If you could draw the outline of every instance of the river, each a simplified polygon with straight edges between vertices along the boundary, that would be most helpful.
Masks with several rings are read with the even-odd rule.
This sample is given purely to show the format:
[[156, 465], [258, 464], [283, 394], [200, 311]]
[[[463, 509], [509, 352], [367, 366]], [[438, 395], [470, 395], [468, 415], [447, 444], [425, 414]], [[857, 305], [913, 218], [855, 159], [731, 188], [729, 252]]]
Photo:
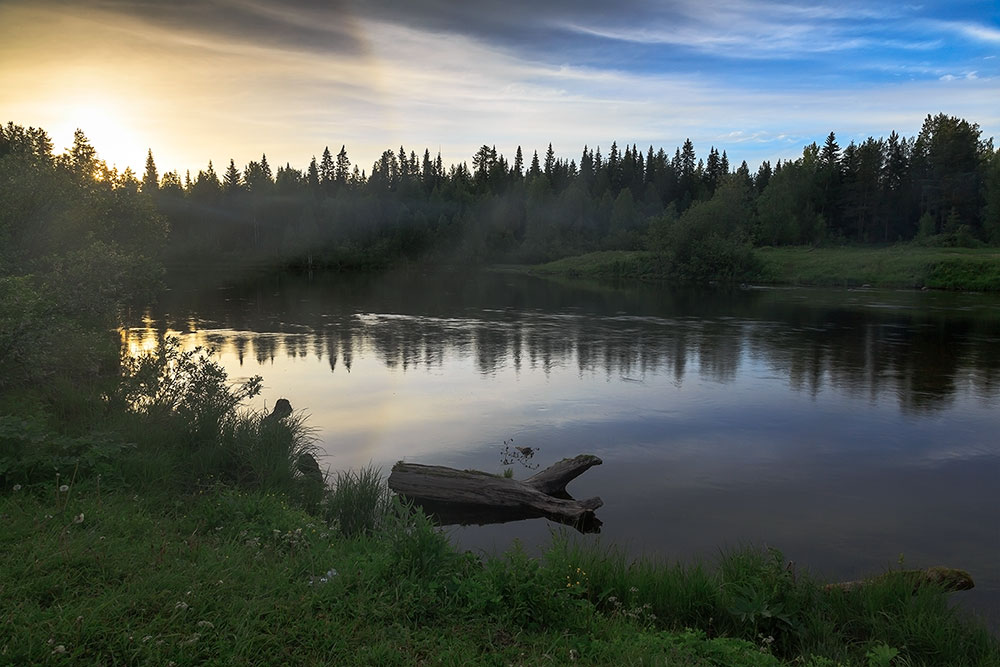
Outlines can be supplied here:
[[[147, 349], [164, 330], [180, 335], [186, 346], [211, 346], [234, 380], [262, 374], [265, 388], [253, 407], [266, 411], [282, 396], [308, 415], [324, 456], [319, 463], [333, 471], [378, 464], [385, 472], [399, 460], [500, 472], [510, 466], [518, 479], [534, 472], [522, 462], [502, 464], [505, 442], [538, 450], [527, 464], [544, 466], [577, 453], [597, 454], [604, 462], [569, 485], [574, 497], [601, 496], [602, 534], [577, 537], [641, 555], [672, 560], [715, 559], [720, 549], [752, 543], [777, 547], [800, 567], [831, 579], [855, 579], [893, 567], [951, 566], [969, 570], [978, 585], [954, 599], [1000, 627], [1000, 298], [986, 295], [884, 290], [746, 289], [719, 291], [567, 283], [510, 273], [410, 272], [377, 277], [271, 275], [228, 286], [194, 275], [179, 277], [164, 299], [135, 323], [128, 340], [133, 350]], [[517, 538], [529, 549], [539, 549], [560, 526], [537, 519], [513, 524], [447, 528], [457, 545], [478, 551], [503, 551]]]

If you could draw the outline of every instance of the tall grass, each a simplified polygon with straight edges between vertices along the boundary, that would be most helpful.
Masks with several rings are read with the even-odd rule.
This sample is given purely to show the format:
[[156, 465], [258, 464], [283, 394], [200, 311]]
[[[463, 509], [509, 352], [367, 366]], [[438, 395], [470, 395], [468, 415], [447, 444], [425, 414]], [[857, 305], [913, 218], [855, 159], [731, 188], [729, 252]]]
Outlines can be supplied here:
[[337, 473], [323, 503], [323, 515], [326, 522], [347, 537], [372, 534], [386, 525], [392, 505], [390, 492], [382, 477], [380, 468], [368, 466], [358, 471], [343, 471]]
[[785, 660], [813, 655], [850, 664], [867, 664], [866, 654], [884, 645], [898, 650], [902, 665], [1000, 665], [1000, 645], [985, 627], [950, 607], [944, 590], [931, 585], [915, 588], [907, 577], [881, 576], [854, 590], [829, 589], [806, 571], [795, 571], [777, 550], [746, 547], [723, 553], [712, 570], [700, 565], [685, 566], [644, 559], [632, 562], [614, 548], [602, 549], [579, 545], [560, 533], [545, 556], [548, 568], [556, 580], [560, 576], [605, 615], [629, 615], [654, 627], [667, 629], [698, 628], [712, 636], [736, 637], [763, 646]]

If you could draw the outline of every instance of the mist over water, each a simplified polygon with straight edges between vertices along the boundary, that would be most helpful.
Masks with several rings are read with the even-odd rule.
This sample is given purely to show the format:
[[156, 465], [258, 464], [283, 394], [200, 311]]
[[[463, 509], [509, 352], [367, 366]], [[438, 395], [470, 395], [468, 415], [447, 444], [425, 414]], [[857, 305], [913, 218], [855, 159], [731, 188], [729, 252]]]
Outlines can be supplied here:
[[[336, 471], [374, 463], [387, 471], [397, 459], [500, 473], [504, 440], [538, 449], [533, 461], [544, 467], [566, 456], [592, 452], [605, 461], [569, 485], [574, 497], [603, 497], [601, 536], [578, 537], [644, 555], [684, 560], [715, 557], [720, 547], [751, 543], [776, 546], [801, 566], [834, 579], [854, 579], [895, 566], [901, 553], [908, 568], [943, 564], [970, 570], [977, 588], [954, 599], [1000, 620], [1000, 443], [1000, 299], [994, 296], [862, 290], [753, 289], [724, 292], [567, 284], [504, 273], [408, 273], [372, 278], [275, 275], [221, 288], [202, 276], [176, 276], [168, 296], [132, 328], [127, 341], [133, 349], [149, 348], [164, 331], [180, 334], [187, 345], [211, 345], [233, 380], [261, 374], [266, 386], [255, 408], [268, 409], [282, 396], [308, 415], [325, 455], [320, 464]], [[509, 524], [448, 529], [458, 545], [475, 550], [503, 550], [518, 538], [530, 549], [545, 543], [556, 525], [539, 519]], [[515, 478], [533, 472], [515, 463]]]

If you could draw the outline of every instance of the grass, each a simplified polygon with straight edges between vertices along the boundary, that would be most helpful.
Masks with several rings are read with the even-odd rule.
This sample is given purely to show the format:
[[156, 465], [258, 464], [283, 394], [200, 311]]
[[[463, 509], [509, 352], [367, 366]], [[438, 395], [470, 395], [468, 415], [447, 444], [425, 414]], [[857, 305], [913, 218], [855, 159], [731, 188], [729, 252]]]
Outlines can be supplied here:
[[937, 248], [912, 245], [900, 245], [882, 248], [848, 247], [830, 248], [764, 248], [756, 251], [763, 263], [761, 282], [781, 284], [855, 287], [867, 284], [876, 287], [921, 288], [979, 291], [1000, 291], [1000, 249]]
[[[379, 519], [370, 531], [355, 530], [340, 520], [330, 525], [293, 505], [282, 494], [244, 491], [223, 484], [179, 497], [128, 494], [81, 482], [62, 492], [53, 483], [41, 483], [0, 495], [0, 587], [5, 601], [0, 614], [0, 662], [8, 664], [84, 663], [201, 664], [679, 664], [683, 665], [1000, 664], [1000, 648], [990, 634], [948, 608], [944, 594], [934, 588], [913, 593], [892, 579], [855, 592], [828, 591], [804, 574], [792, 575], [777, 551], [747, 548], [724, 554], [713, 567], [630, 560], [615, 551], [581, 547], [561, 533], [540, 558], [530, 557], [516, 546], [499, 558], [457, 552], [428, 518], [396, 500], [389, 503], [376, 470], [341, 477], [343, 497], [377, 499]], [[896, 652], [898, 661], [881, 663], [875, 659]]]
[[[899, 245], [888, 247], [842, 247], [814, 248], [804, 247], [758, 248], [754, 252], [762, 265], [756, 282], [767, 284], [854, 287], [868, 285], [873, 287], [918, 288], [977, 291], [1000, 291], [1000, 249], [992, 248], [979, 249], [924, 247], [916, 245]], [[659, 280], [666, 275], [655, 254], [647, 251], [607, 251], [566, 258], [530, 268], [533, 273], [574, 278]]]
[[[410, 531], [386, 531], [349, 538], [285, 503], [281, 496], [221, 489], [165, 504], [158, 498], [105, 493], [99, 500], [95, 488], [75, 488], [69, 498], [56, 499], [42, 487], [11, 493], [0, 499], [4, 528], [0, 542], [0, 582], [5, 600], [0, 616], [0, 662], [7, 664], [85, 663], [196, 664], [514, 664], [567, 663], [575, 657], [583, 664], [638, 664], [659, 658], [685, 664], [778, 664], [755, 646], [731, 639], [707, 640], [701, 632], [661, 633], [625, 618], [605, 617], [559, 589], [559, 582], [525, 558], [485, 565], [474, 557], [456, 553], [427, 521], [407, 522]], [[568, 621], [558, 616], [567, 609], [573, 613]]]
[[662, 272], [655, 253], [644, 251], [600, 251], [578, 256], [564, 258], [541, 265], [531, 267], [531, 272], [544, 275], [563, 276], [573, 278], [608, 279], [656, 279]]

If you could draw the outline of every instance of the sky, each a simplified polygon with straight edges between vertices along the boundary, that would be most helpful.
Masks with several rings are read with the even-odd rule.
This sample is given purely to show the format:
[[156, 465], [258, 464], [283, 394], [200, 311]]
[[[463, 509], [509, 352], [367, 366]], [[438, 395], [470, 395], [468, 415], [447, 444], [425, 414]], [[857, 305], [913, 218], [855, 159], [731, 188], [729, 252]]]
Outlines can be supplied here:
[[0, 121], [47, 129], [59, 153], [71, 144], [74, 128], [82, 128], [104, 161], [141, 173], [150, 148], [160, 172], [204, 169], [210, 159], [220, 173], [232, 158], [240, 168], [265, 153], [272, 168], [288, 163], [301, 170], [328, 145], [334, 154], [344, 145], [352, 162], [366, 171], [386, 148], [440, 152], [446, 164], [469, 160], [480, 145], [489, 144], [512, 159], [517, 146], [543, 155], [550, 141], [557, 156], [578, 159], [584, 145], [608, 150], [612, 142], [672, 150], [690, 137], [700, 158], [714, 145], [736, 164], [798, 157], [803, 146], [835, 132], [841, 145], [892, 132], [915, 137], [927, 114], [947, 113], [979, 124], [985, 137], [1000, 136], [1000, 5], [996, 0], [930, 0], [919, 3], [834, 1], [806, 2], [583, 0], [170, 0], [0, 0]]

